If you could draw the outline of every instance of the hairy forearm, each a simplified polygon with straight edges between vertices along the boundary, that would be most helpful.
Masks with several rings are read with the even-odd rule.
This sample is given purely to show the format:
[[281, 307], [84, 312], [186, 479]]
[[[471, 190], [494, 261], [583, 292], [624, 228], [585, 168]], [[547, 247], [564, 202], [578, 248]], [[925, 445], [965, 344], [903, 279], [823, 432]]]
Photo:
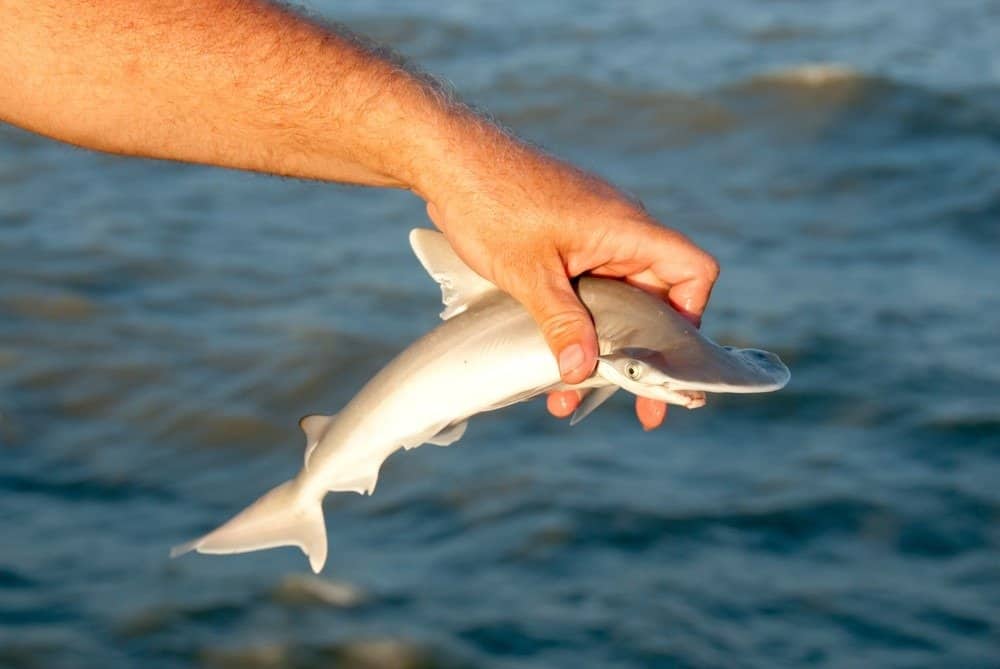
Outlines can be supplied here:
[[[445, 96], [439, 88], [342, 32], [304, 19], [266, 0], [0, 0], [0, 119], [87, 148], [131, 155], [187, 161], [308, 178], [411, 189], [427, 201], [427, 214], [469, 266], [523, 303], [540, 327], [568, 384], [579, 383], [594, 371], [599, 347], [591, 318], [574, 292], [568, 278], [586, 272], [620, 278], [658, 294], [697, 322], [719, 271], [714, 259], [677, 232], [660, 227], [641, 206], [608, 183], [521, 142]], [[636, 403], [642, 423], [649, 428], [663, 421], [663, 403]], [[562, 396], [552, 413], [568, 416], [580, 401]]]
[[77, 0], [0, 0], [0, 119], [67, 142], [109, 152], [211, 164], [294, 176], [426, 191], [433, 188], [429, 166], [448, 153], [454, 135], [496, 133], [462, 107], [451, 103], [432, 85], [340, 31], [304, 19], [276, 5], [258, 0], [175, 0], [171, 1]]

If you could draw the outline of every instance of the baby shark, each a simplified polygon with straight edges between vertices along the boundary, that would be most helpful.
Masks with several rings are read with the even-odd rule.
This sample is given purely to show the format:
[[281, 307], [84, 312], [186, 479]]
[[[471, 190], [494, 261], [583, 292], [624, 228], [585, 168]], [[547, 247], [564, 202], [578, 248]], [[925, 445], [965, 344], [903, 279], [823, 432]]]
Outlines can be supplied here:
[[211, 554], [240, 553], [282, 546], [299, 546], [317, 574], [325, 564], [328, 549], [322, 502], [328, 492], [350, 491], [372, 494], [381, 465], [394, 452], [428, 443], [445, 446], [463, 437], [469, 417], [530, 399], [551, 390], [576, 388], [585, 396], [570, 423], [575, 424], [619, 390], [689, 408], [704, 406], [706, 393], [757, 393], [778, 390], [790, 380], [789, 370], [773, 352], [718, 346], [658, 298], [619, 280], [583, 276], [577, 283], [578, 296], [594, 318], [600, 353], [595, 373], [582, 384], [567, 386], [561, 382], [558, 367], [537, 325], [519, 303], [467, 267], [440, 233], [418, 228], [410, 233], [411, 246], [426, 270], [443, 290], [443, 323], [409, 346], [372, 378], [337, 415], [306, 415], [299, 423], [306, 436], [305, 462], [298, 476], [274, 488], [213, 532], [171, 550], [172, 557], [192, 551]]

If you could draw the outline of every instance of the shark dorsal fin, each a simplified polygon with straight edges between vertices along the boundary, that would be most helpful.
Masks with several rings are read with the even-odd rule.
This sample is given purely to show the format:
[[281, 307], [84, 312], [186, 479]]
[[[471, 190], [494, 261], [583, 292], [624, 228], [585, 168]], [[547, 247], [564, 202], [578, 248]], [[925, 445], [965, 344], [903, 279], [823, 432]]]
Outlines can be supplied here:
[[413, 229], [410, 234], [410, 242], [415, 254], [430, 276], [440, 285], [445, 309], [439, 316], [445, 320], [464, 312], [468, 307], [484, 297], [500, 290], [495, 285], [478, 275], [459, 258], [442, 233], [427, 229]]

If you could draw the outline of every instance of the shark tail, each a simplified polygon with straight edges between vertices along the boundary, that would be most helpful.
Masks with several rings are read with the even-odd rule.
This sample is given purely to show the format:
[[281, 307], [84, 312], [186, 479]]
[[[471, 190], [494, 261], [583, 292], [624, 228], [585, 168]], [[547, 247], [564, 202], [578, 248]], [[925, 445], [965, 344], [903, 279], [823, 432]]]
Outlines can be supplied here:
[[327, 556], [327, 539], [322, 507], [322, 499], [312, 499], [302, 494], [298, 479], [293, 479], [274, 488], [220, 527], [198, 539], [175, 547], [171, 551], [171, 558], [193, 551], [206, 554], [227, 554], [248, 552], [289, 545], [299, 547], [306, 555], [314, 572], [319, 573], [324, 566]]

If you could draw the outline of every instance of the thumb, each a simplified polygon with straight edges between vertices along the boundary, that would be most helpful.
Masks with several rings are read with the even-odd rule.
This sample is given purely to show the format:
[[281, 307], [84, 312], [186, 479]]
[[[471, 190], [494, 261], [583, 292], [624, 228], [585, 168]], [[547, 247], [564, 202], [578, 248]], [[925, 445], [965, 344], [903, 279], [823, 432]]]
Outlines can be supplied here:
[[542, 278], [526, 295], [515, 295], [525, 306], [529, 313], [539, 326], [550, 349], [557, 359], [562, 380], [567, 383], [579, 383], [589, 377], [596, 364], [598, 346], [595, 328], [590, 314], [578, 299], [568, 279], [561, 271], [548, 271]]

